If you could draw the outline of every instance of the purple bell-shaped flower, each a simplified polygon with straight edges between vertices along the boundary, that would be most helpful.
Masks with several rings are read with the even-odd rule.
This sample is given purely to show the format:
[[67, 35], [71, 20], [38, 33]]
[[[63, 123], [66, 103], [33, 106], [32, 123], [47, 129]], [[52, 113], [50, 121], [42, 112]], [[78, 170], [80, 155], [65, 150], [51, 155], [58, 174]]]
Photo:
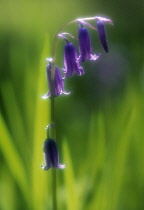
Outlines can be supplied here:
[[84, 75], [84, 72], [83, 67], [80, 66], [77, 55], [74, 45], [71, 43], [67, 42], [64, 47], [64, 67], [66, 67], [62, 69], [65, 74], [65, 77], [63, 78], [74, 76], [72, 75], [77, 74], [81, 76], [83, 73]]
[[107, 51], [107, 54], [109, 50], [108, 47], [108, 43], [106, 34], [104, 24], [102, 20], [100, 19], [98, 19], [97, 22], [97, 28], [99, 37], [101, 44], [103, 47], [106, 53]]
[[81, 23], [80, 26], [78, 30], [78, 35], [79, 45], [79, 49], [80, 53], [79, 60], [80, 62], [84, 62], [86, 59], [91, 60], [96, 60], [100, 57], [98, 56], [100, 55], [92, 54], [92, 50], [91, 45], [90, 36], [87, 28], [85, 28]]
[[63, 169], [67, 166], [64, 164], [60, 164], [59, 161], [59, 155], [56, 143], [53, 139], [49, 138], [45, 140], [44, 143], [43, 149], [45, 160], [45, 165], [42, 165], [42, 167], [44, 170], [48, 170], [50, 168], [56, 168], [54, 169], [58, 168]]
[[[64, 82], [62, 78], [61, 74], [57, 66], [55, 66], [54, 84], [54, 97], [55, 97], [62, 94], [70, 94], [70, 92], [65, 92], [64, 89]], [[47, 77], [49, 89], [48, 93], [45, 95], [41, 97], [44, 99], [45, 99], [52, 96], [52, 88], [51, 73], [51, 64], [50, 62], [47, 66], [46, 73], [47, 71]]]

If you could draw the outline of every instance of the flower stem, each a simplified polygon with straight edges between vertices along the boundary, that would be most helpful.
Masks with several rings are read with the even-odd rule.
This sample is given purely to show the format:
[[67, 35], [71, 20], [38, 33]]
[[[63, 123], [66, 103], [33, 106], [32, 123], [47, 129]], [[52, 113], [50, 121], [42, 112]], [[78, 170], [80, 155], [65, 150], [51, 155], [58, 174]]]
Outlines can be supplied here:
[[[76, 22], [76, 20], [72, 21], [64, 25], [59, 29], [54, 38], [53, 46], [52, 51], [52, 56], [53, 60], [51, 74], [51, 97], [50, 101], [51, 113], [51, 122], [53, 125], [55, 124], [55, 118], [54, 114], [55, 110], [55, 106], [54, 101], [55, 103], [54, 96], [54, 84], [55, 68], [56, 52], [56, 47], [58, 36], [57, 38], [58, 33], [67, 26], [74, 22]], [[56, 177], [56, 170], [54, 169], [52, 169], [52, 208], [53, 210], [57, 210], [57, 194]], [[56, 127], [54, 126], [53, 127], [51, 130], [52, 132], [51, 131], [51, 135], [56, 141]]]
[[[62, 30], [73, 23], [77, 22], [78, 19], [76, 19], [74, 20], [69, 22], [65, 24], [59, 29], [55, 35], [53, 43], [52, 52], [52, 57], [53, 59], [51, 73], [51, 97], [50, 101], [51, 113], [51, 124], [55, 125], [53, 127], [52, 125], [51, 134], [52, 138], [56, 140], [56, 135], [55, 118], [54, 114], [55, 110], [55, 108], [54, 101], [55, 103], [54, 96], [54, 82], [55, 70], [56, 54], [56, 48], [58, 36], [57, 36], [61, 31]], [[52, 169], [52, 208], [53, 210], [57, 210], [57, 197], [56, 174], [56, 170], [54, 169]], [[84, 21], [87, 18], [83, 18]], [[92, 19], [94, 19], [93, 17]], [[47, 134], [48, 136], [48, 133]]]
[[[57, 210], [57, 195], [56, 180], [56, 170], [54, 169], [52, 169], [52, 210]], [[54, 123], [55, 122], [54, 119], [55, 119], [54, 116], [54, 108], [55, 108], [54, 104], [55, 100], [54, 102], [54, 97], [52, 93], [52, 96], [50, 100], [51, 110], [51, 122], [53, 126], [51, 128], [51, 137], [56, 140], [56, 129]], [[52, 90], [53, 92], [53, 87]]]
[[56, 180], [56, 170], [54, 169], [52, 169], [52, 204], [53, 210], [57, 210], [57, 195]]

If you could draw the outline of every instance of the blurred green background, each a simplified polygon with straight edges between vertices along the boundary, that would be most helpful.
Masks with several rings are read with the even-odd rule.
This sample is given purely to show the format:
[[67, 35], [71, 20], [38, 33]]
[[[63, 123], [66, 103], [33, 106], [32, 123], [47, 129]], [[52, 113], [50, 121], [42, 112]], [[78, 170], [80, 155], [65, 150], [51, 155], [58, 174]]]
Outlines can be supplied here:
[[[38, 0], [0, 0], [0, 7], [0, 106], [1, 110], [0, 123], [0, 210], [17, 210], [21, 209], [34, 210], [51, 210], [51, 170], [44, 172], [40, 166], [43, 161], [42, 144], [46, 137], [45, 127], [49, 122], [49, 100], [43, 100], [39, 97], [47, 92], [47, 84], [45, 72], [45, 57], [51, 57], [51, 48], [54, 35], [61, 25], [76, 18], [99, 15], [111, 18], [115, 26], [106, 25], [110, 51], [109, 55], [105, 53], [100, 45], [97, 33], [90, 29], [93, 51], [102, 53], [101, 58], [95, 62], [88, 61], [84, 64], [85, 74], [81, 77], [75, 76], [66, 80], [65, 87], [66, 91], [72, 88], [72, 93], [68, 96], [61, 96], [56, 99], [56, 112], [57, 140], [60, 156], [60, 163], [67, 163], [67, 168], [63, 170], [57, 170], [58, 180], [58, 209], [64, 210], [144, 210], [144, 197], [144, 130], [143, 126], [144, 118], [144, 31], [143, 23], [144, 19], [144, 1], [116, 0], [117, 1], [93, 0], [74, 1]], [[57, 51], [57, 63], [61, 69], [63, 65], [63, 40], [59, 40]], [[77, 25], [75, 24], [65, 30], [77, 36]]]

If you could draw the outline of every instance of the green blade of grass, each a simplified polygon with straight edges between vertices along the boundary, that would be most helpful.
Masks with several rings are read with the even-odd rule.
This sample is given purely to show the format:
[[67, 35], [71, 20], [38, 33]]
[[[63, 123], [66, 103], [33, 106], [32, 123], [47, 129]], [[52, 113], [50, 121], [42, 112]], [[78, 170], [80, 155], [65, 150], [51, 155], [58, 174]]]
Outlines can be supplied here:
[[47, 92], [48, 91], [46, 83], [46, 75], [45, 68], [46, 70], [45, 61], [46, 56], [47, 58], [49, 48], [48, 41], [47, 36], [44, 43], [44, 46], [41, 57], [39, 71], [37, 72], [38, 76], [38, 82], [36, 85], [36, 91], [37, 95], [35, 101], [35, 116], [34, 123], [33, 144], [33, 150], [32, 163], [33, 167], [32, 172], [32, 187], [33, 207], [35, 209], [43, 209], [46, 204], [46, 200], [49, 199], [48, 194], [48, 190], [49, 184], [48, 186], [48, 181], [51, 180], [51, 175], [50, 171], [47, 172], [42, 170], [40, 165], [43, 161], [43, 143], [46, 138], [46, 132], [45, 128], [49, 122], [49, 116], [50, 118], [49, 111], [49, 102], [50, 101], [41, 99], [42, 94]]
[[20, 152], [21, 152], [24, 156], [25, 152], [23, 148], [27, 147], [26, 146], [25, 142], [27, 138], [23, 119], [22, 117], [22, 113], [20, 110], [19, 104], [15, 94], [14, 90], [10, 81], [6, 81], [8, 82], [3, 83], [1, 87], [1, 92], [4, 105], [6, 111], [7, 121], [7, 122], [9, 126], [14, 140], [15, 140], [15, 144], [16, 144]]
[[136, 116], [135, 109], [133, 109], [130, 113], [130, 114], [127, 125], [126, 125], [121, 134], [121, 137], [117, 137], [116, 141], [118, 141], [117, 146], [115, 146], [115, 143], [113, 139], [112, 143], [115, 149], [109, 149], [103, 172], [103, 176], [99, 186], [96, 190], [97, 193], [94, 193], [97, 195], [93, 198], [93, 202], [90, 204], [89, 208], [90, 210], [94, 207], [93, 206], [97, 207], [94, 209], [99, 210], [113, 210], [117, 209], [118, 202], [121, 189], [124, 179], [123, 175], [125, 170], [127, 156], [128, 154], [128, 150], [133, 128], [134, 124], [135, 116]]
[[6, 161], [7, 165], [9, 168], [15, 180], [18, 184], [27, 202], [29, 202], [29, 198], [27, 176], [24, 166], [23, 162], [16, 149], [13, 143], [13, 141], [10, 135], [3, 119], [1, 115], [0, 120], [0, 126], [1, 130], [0, 135], [0, 142], [1, 150]]
[[64, 180], [66, 191], [66, 207], [67, 205], [66, 209], [69, 210], [80, 210], [81, 202], [81, 200], [79, 198], [76, 186], [74, 174], [73, 169], [72, 162], [69, 149], [66, 140], [65, 140], [63, 144], [63, 153], [64, 159], [66, 163], [67, 166], [64, 171]]

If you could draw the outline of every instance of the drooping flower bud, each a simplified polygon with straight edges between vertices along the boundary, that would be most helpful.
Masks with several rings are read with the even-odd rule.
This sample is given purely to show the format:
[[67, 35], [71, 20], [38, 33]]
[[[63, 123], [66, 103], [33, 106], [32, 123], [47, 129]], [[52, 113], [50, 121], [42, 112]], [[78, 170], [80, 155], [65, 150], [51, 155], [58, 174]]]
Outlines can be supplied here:
[[83, 67], [80, 66], [77, 55], [74, 45], [71, 43], [67, 42], [64, 47], [64, 67], [66, 67], [62, 69], [65, 74], [65, 77], [70, 77], [74, 75], [75, 74], [81, 75], [85, 73], [84, 72]]
[[79, 45], [79, 49], [80, 53], [79, 60], [80, 62], [84, 62], [86, 59], [91, 60], [97, 60], [99, 58], [99, 54], [98, 57], [96, 54], [92, 54], [92, 50], [91, 45], [90, 36], [87, 28], [85, 28], [81, 23], [81, 25], [78, 30], [78, 35]]
[[109, 48], [108, 50], [108, 45], [105, 29], [104, 24], [102, 20], [98, 19], [97, 22], [97, 28], [99, 37], [101, 44], [103, 47], [106, 53], [107, 52], [108, 54]]
[[42, 167], [44, 170], [48, 170], [50, 168], [58, 168], [63, 169], [67, 166], [64, 164], [60, 164], [59, 161], [59, 155], [56, 143], [53, 139], [49, 138], [44, 141], [43, 149], [45, 160], [45, 165], [42, 165]]
[[[70, 94], [70, 92], [65, 92], [64, 89], [64, 82], [62, 78], [61, 74], [57, 66], [55, 66], [54, 82], [54, 97], [55, 97], [62, 94]], [[51, 76], [51, 72], [52, 66], [51, 68], [51, 64], [50, 62], [47, 66], [46, 73], [47, 71], [47, 77], [49, 89], [48, 93], [45, 95], [41, 97], [44, 99], [45, 99], [52, 96], [52, 83]]]

